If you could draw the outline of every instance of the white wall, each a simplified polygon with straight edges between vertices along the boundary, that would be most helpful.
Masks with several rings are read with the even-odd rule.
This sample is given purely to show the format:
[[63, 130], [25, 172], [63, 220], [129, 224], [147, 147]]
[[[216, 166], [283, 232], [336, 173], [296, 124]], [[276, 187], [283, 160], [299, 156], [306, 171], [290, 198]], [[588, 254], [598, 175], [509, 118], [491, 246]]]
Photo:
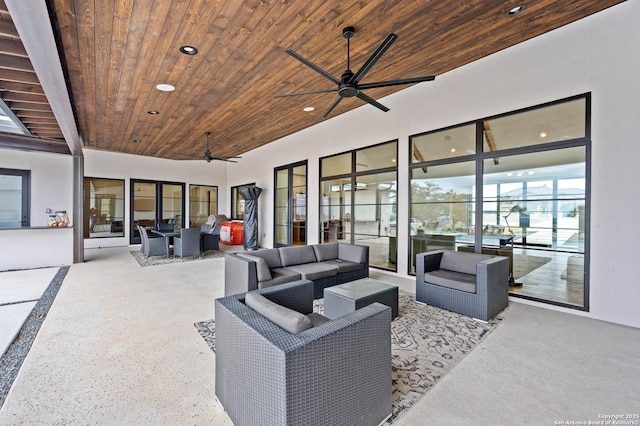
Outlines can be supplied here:
[[[206, 162], [202, 160], [191, 160], [187, 161], [163, 159], [141, 156], [124, 154], [88, 149], [84, 149], [84, 175], [88, 177], [102, 178], [125, 179], [125, 224], [130, 222], [130, 179], [144, 179], [175, 182], [184, 182], [187, 195], [185, 217], [189, 217], [188, 193], [190, 184], [218, 186], [218, 207], [219, 213], [229, 213], [230, 209], [228, 205], [228, 186], [226, 182], [227, 163], [218, 161]], [[85, 248], [128, 246], [131, 228], [125, 225], [125, 237], [111, 238], [96, 238], [84, 240]]]
[[[636, 196], [640, 159], [639, 139], [640, 83], [640, 25], [640, 2], [626, 2], [592, 16], [440, 76], [433, 82], [419, 84], [381, 100], [392, 110], [385, 114], [368, 105], [334, 118], [243, 155], [240, 167], [228, 168], [228, 185], [235, 185], [252, 181], [264, 189], [259, 202], [260, 228], [262, 246], [273, 247], [273, 167], [308, 159], [309, 197], [308, 243], [316, 243], [318, 238], [319, 157], [395, 139], [399, 139], [398, 180], [398, 274], [403, 276], [407, 272], [408, 244], [404, 230], [408, 229], [408, 139], [409, 135], [588, 92], [592, 92], [592, 184], [590, 312], [583, 315], [640, 328], [640, 315], [637, 303], [640, 298], [640, 246], [637, 242], [639, 232], [634, 213], [640, 211], [640, 199]], [[314, 105], [321, 112], [333, 99], [328, 95], [326, 105]], [[360, 102], [354, 98], [342, 102]]]
[[[46, 227], [48, 216], [46, 209], [50, 209], [54, 212], [60, 210], [66, 210], [70, 217], [73, 209], [73, 160], [71, 156], [65, 155], [0, 149], [0, 168], [30, 170], [31, 192], [30, 226], [36, 229], [4, 230], [0, 230], [0, 271], [15, 269], [22, 269], [38, 267], [69, 265], [73, 262], [73, 232], [72, 228], [62, 229], [37, 229], [39, 227]], [[75, 224], [71, 216], [71, 225]]]

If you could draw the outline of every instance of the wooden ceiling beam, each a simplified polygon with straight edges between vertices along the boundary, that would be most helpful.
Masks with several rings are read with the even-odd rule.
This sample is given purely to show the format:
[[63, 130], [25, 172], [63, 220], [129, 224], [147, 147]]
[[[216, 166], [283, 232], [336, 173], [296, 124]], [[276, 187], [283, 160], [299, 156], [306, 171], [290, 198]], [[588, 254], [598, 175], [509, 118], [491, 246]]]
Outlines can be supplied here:
[[29, 117], [25, 117], [21, 118], [21, 122], [26, 125], [29, 124], [34, 124], [38, 123], [47, 124], [56, 124], [57, 126], [57, 122], [53, 116], [49, 117], [41, 117], [37, 118]]
[[25, 50], [23, 45], [19, 41], [10, 39], [0, 39], [0, 52], [4, 54], [27, 58], [28, 56]]
[[11, 81], [3, 81], [0, 78], [0, 92], [11, 93], [20, 93], [35, 94], [44, 95], [44, 91], [39, 83], [27, 83]]
[[4, 133], [0, 135], [0, 148], [5, 148], [29, 151], [40, 151], [64, 154], [70, 154], [69, 148], [65, 142], [59, 140], [38, 138], [32, 136]]
[[0, 52], [0, 68], [17, 70], [19, 71], [34, 72], [33, 68], [29, 59], [24, 57], [9, 55]]
[[18, 39], [20, 38], [16, 28], [13, 22], [9, 20], [0, 20], [0, 36], [14, 38], [14, 39]]
[[19, 118], [24, 118], [28, 117], [35, 118], [51, 118], [55, 119], [55, 116], [54, 116], [52, 111], [19, 111]]
[[[29, 126], [30, 128], [47, 129], [58, 129], [59, 132], [59, 129], [56, 122], [31, 122]], [[27, 124], [25, 123], [23, 122], [23, 124]]]
[[[484, 132], [490, 151], [493, 152], [497, 151], [498, 148], [491, 130], [490, 125], [488, 121], [484, 120], [483, 123]], [[496, 157], [493, 159], [494, 165], [499, 165], [499, 159], [500, 158]]]
[[38, 78], [34, 72], [30, 72], [20, 71], [12, 69], [8, 69], [0, 67], [0, 81], [5, 81], [21, 83], [34, 84], [40, 84]]
[[30, 103], [24, 102], [13, 102], [11, 103], [7, 103], [8, 105], [17, 115], [19, 111], [43, 111], [52, 112], [51, 107], [47, 104]]
[[42, 94], [23, 93], [13, 92], [3, 92], [5, 93], [0, 93], [0, 97], [6, 102], [23, 102], [41, 104], [48, 104], [47, 98]]
[[[415, 143], [414, 145], [413, 143], [413, 154], [416, 159], [419, 162], [423, 162], [426, 160], [425, 159], [421, 152]], [[426, 173], [428, 172], [428, 168], [426, 167], [422, 167], [423, 172]]]

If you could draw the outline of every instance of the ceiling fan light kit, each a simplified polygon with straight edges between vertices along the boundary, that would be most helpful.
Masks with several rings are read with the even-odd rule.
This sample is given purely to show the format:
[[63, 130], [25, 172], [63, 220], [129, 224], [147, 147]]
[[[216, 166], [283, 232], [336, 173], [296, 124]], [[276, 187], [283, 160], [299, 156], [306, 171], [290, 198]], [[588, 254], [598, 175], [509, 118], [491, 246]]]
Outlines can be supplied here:
[[[343, 28], [343, 37], [347, 39], [347, 68], [339, 80], [334, 76], [290, 49], [286, 49], [285, 52], [305, 65], [323, 76], [337, 85], [337, 97], [324, 113], [322, 117], [327, 117], [339, 102], [344, 98], [357, 97], [366, 102], [385, 112], [390, 111], [388, 108], [362, 92], [366, 89], [411, 84], [434, 80], [436, 76], [428, 76], [361, 84], [360, 82], [370, 70], [389, 48], [398, 37], [393, 33], [389, 34], [388, 36], [355, 74], [350, 70], [350, 39], [355, 33], [355, 28], [351, 26]], [[279, 95], [274, 96], [277, 98], [314, 94], [335, 92], [336, 88]]]

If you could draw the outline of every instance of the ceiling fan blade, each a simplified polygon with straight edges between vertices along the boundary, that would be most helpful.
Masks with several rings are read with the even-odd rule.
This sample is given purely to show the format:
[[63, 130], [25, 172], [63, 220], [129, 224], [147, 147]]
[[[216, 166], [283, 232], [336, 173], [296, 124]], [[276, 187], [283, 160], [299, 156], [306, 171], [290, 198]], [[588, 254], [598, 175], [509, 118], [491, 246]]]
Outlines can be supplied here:
[[285, 52], [296, 59], [312, 69], [322, 75], [326, 78], [338, 85], [342, 82], [318, 66], [309, 61], [290, 49], [286, 49]]
[[397, 35], [391, 32], [387, 37], [371, 56], [369, 58], [356, 74], [350, 79], [350, 83], [358, 83], [365, 75], [375, 64], [393, 43], [397, 39]]
[[435, 76], [427, 76], [425, 77], [420, 77], [404, 79], [394, 80], [380, 82], [361, 84], [357, 86], [362, 90], [365, 89], [384, 87], [396, 85], [400, 85], [417, 83], [427, 81], [433, 81], [435, 78]]
[[376, 107], [385, 112], [390, 111], [388, 110], [390, 109], [383, 105], [372, 98], [360, 92], [357, 96], [359, 98], [363, 100]]
[[[211, 160], [224, 161], [228, 162], [237, 163], [237, 161], [232, 160], [228, 158], [222, 157], [210, 157]], [[230, 157], [233, 158], [238, 158], [236, 157]]]
[[329, 114], [342, 99], [342, 96], [338, 95], [337, 97], [325, 112], [323, 115], [323, 117], [327, 117]]
[[305, 95], [316, 94], [334, 92], [337, 90], [334, 88], [330, 89], [327, 89], [314, 91], [302, 92], [287, 94], [283, 94], [274, 96], [275, 98], [279, 98], [296, 96]]

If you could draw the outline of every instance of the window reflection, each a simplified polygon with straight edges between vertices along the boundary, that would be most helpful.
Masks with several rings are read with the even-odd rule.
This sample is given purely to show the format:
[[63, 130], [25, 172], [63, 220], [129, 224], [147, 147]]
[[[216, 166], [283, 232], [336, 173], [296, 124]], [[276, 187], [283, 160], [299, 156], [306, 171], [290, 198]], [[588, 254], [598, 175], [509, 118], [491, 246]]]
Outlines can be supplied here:
[[83, 233], [85, 238], [124, 237], [124, 180], [98, 178], [84, 177], [84, 219]]
[[207, 221], [209, 215], [217, 214], [218, 210], [217, 207], [218, 189], [216, 186], [194, 185], [190, 185], [190, 202], [189, 217], [190, 227], [199, 227]]

